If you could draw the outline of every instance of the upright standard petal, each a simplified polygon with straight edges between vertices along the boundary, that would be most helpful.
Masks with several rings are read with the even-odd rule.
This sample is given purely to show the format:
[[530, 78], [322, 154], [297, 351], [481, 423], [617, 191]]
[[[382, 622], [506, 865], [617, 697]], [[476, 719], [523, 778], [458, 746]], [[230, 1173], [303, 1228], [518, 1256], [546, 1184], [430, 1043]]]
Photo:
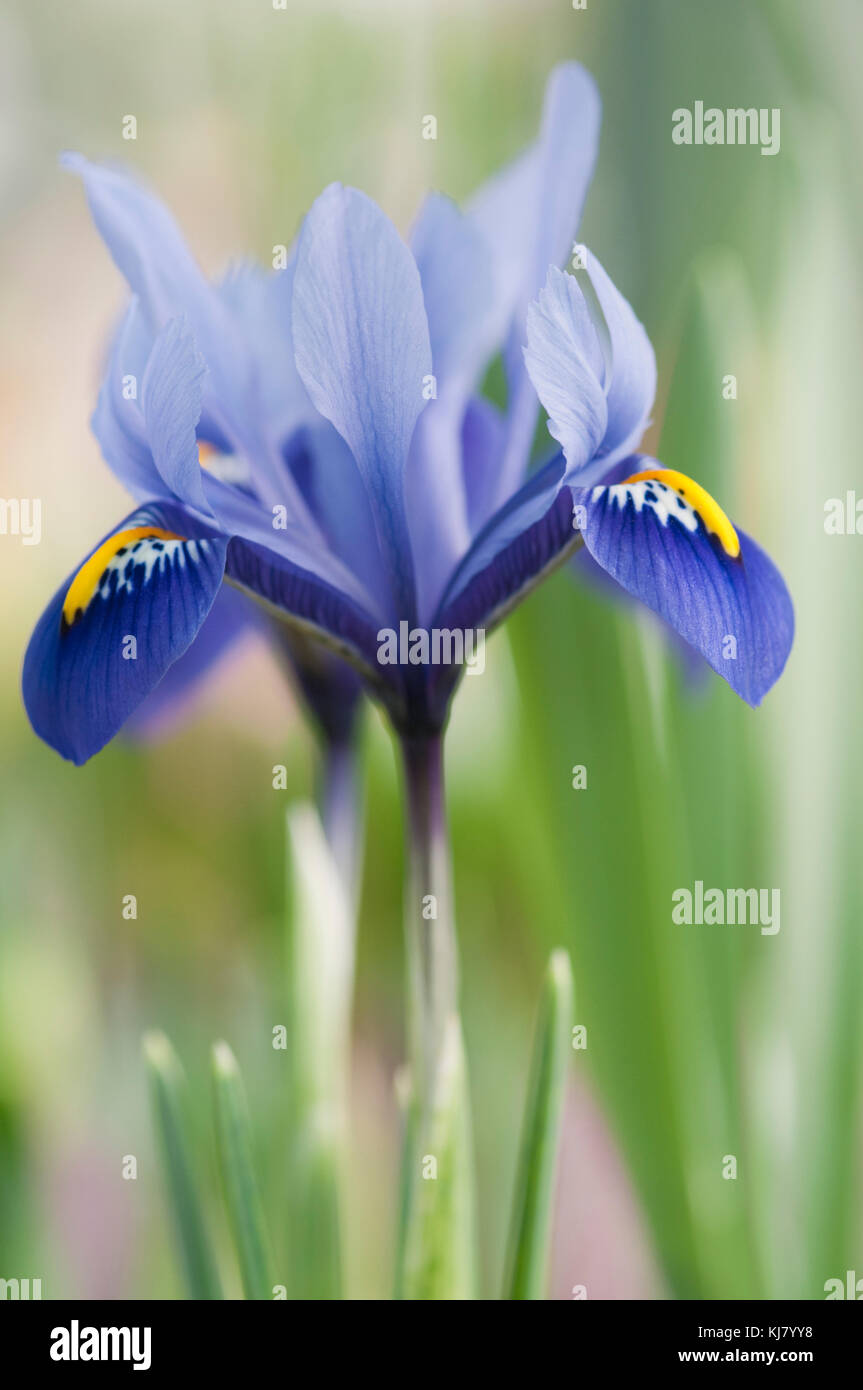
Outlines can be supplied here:
[[280, 447], [291, 433], [302, 424], [317, 420], [317, 415], [296, 369], [291, 332], [291, 307], [296, 256], [293, 250], [284, 270], [268, 271], [255, 264], [246, 262], [232, 266], [218, 286], [218, 293], [243, 331], [254, 352], [257, 370], [257, 395], [269, 434]]
[[428, 322], [437, 401], [454, 399], [463, 409], [479, 377], [495, 346], [494, 301], [494, 281], [487, 243], [469, 217], [448, 197], [435, 192], [426, 198], [411, 232], [410, 245], [418, 267]]
[[475, 225], [451, 200], [437, 193], [427, 198], [411, 233], [411, 247], [419, 267], [430, 334], [434, 378], [433, 396], [419, 418], [410, 453], [407, 477], [408, 517], [415, 558], [420, 618], [428, 617], [454, 564], [469, 544], [471, 535], [464, 478], [461, 432], [467, 403], [494, 348], [496, 335], [494, 282], [487, 245]]
[[533, 244], [536, 233], [535, 209], [539, 202], [541, 161], [539, 146], [534, 144], [483, 184], [468, 202], [466, 213], [479, 232], [487, 248], [494, 281], [496, 341], [500, 351], [507, 347], [515, 318], [522, 315], [544, 279], [525, 295], [527, 267], [532, 261]]
[[594, 257], [587, 255], [588, 275], [599, 306], [592, 309], [577, 278], [551, 267], [545, 287], [529, 310], [525, 362], [534, 387], [549, 416], [549, 431], [563, 446], [570, 476], [586, 483], [603, 475], [638, 442], [646, 426], [655, 395], [656, 369], [653, 349], [640, 322]]
[[388, 565], [396, 609], [409, 618], [415, 611], [414, 575], [404, 496], [404, 472], [415, 424], [424, 404], [424, 387], [432, 375], [431, 349], [419, 275], [415, 260], [389, 220], [371, 200], [355, 190], [332, 184], [316, 201], [305, 220], [299, 242], [294, 282], [293, 329], [297, 366], [314, 405], [335, 426], [352, 451], [368, 492], [382, 553]]
[[596, 160], [602, 107], [595, 82], [586, 69], [576, 62], [566, 62], [555, 67], [547, 81], [540, 135], [536, 143], [478, 190], [467, 207], [491, 251], [497, 278], [498, 301], [507, 324], [512, 320], [514, 366], [523, 338], [519, 338], [517, 322], [523, 325], [528, 303], [540, 290], [550, 265], [560, 266], [569, 258]]
[[655, 398], [657, 377], [655, 353], [647, 333], [628, 302], [615, 286], [598, 260], [588, 249], [584, 247], [584, 271], [596, 296], [604, 321], [608, 357], [603, 378], [607, 399], [608, 423], [601, 450], [605, 468], [609, 468], [637, 447], [648, 425]]
[[469, 402], [462, 421], [461, 444], [469, 528], [472, 536], [477, 534], [493, 514], [498, 470], [505, 449], [506, 433], [505, 417], [491, 402], [478, 395]]
[[153, 335], [145, 320], [137, 297], [133, 297], [115, 333], [109, 349], [106, 367], [91, 425], [107, 464], [133, 497], [141, 501], [163, 495], [170, 497], [170, 490], [155, 467], [140, 406], [140, 389], [153, 341]]
[[110, 350], [108, 367], [93, 420], [93, 429], [113, 470], [135, 496], [149, 500], [161, 497], [191, 506], [212, 521], [212, 510], [204, 493], [198, 443], [198, 430], [202, 407], [202, 390], [207, 370], [185, 318], [169, 319], [153, 338], [142, 324], [138, 302], [133, 301]]
[[604, 369], [600, 343], [584, 297], [574, 277], [552, 268], [537, 302], [530, 307], [527, 323], [526, 366], [537, 393], [549, 416], [549, 431], [562, 447], [569, 471], [576, 474], [594, 457], [604, 438], [608, 423], [608, 406], [602, 383]]
[[793, 607], [785, 583], [772, 561], [747, 535], [737, 530], [714, 500], [693, 480], [644, 458], [639, 472], [617, 485], [570, 489], [585, 544], [595, 560], [625, 589], [657, 613], [714, 668], [749, 705], [757, 706], [782, 672], [791, 648], [794, 629]]
[[[110, 392], [103, 388], [105, 428], [119, 459], [127, 455], [125, 475], [122, 466], [117, 471], [146, 492], [149, 500], [163, 495], [187, 505], [226, 536], [237, 536], [283, 554], [286, 562], [346, 594], [361, 605], [375, 606], [365, 588], [361, 571], [349, 567], [360, 551], [348, 545], [331, 549], [316, 518], [311, 532], [281, 505], [268, 509], [248, 486], [229, 482], [218, 458], [203, 471], [200, 465], [199, 423], [205, 367], [185, 320], [168, 320], [154, 340], [144, 369], [140, 400], [115, 401]], [[314, 414], [317, 432], [327, 431], [340, 446], [337, 466], [316, 480], [320, 494], [328, 490], [332, 499], [342, 498], [357, 470], [353, 459], [334, 431]], [[301, 485], [282, 459], [282, 473], [311, 516]], [[357, 497], [360, 485], [357, 478], [352, 493], [355, 525], [361, 532], [362, 518]]]
[[22, 682], [25, 705], [35, 732], [64, 757], [80, 765], [100, 750], [114, 735], [193, 640], [207, 616], [222, 581], [227, 542], [181, 508], [159, 503], [137, 509], [97, 546], [57, 592], [36, 627], [25, 657]]
[[212, 515], [203, 491], [197, 436], [197, 427], [201, 416], [202, 382], [207, 370], [185, 319], [170, 319], [158, 333], [143, 377], [141, 399], [144, 425], [156, 468], [173, 495], [180, 501], [203, 513]]
[[367, 492], [351, 451], [332, 425], [315, 413], [313, 422], [294, 431], [285, 445], [285, 460], [295, 479], [332, 552], [361, 584], [365, 592], [382, 616], [387, 613], [390, 602], [388, 577], [379, 549], [376, 530]]
[[532, 296], [543, 282], [550, 265], [561, 266], [570, 255], [596, 161], [601, 117], [601, 103], [594, 79], [586, 69], [574, 62], [566, 62], [553, 69], [547, 84], [539, 144], [539, 176], [538, 205], [534, 208], [533, 255], [522, 290], [525, 300]]
[[529, 151], [480, 190], [469, 207], [494, 256], [499, 304], [508, 325], [504, 353], [509, 389], [507, 452], [501, 464], [497, 501], [502, 503], [521, 482], [529, 457], [537, 415], [537, 405], [522, 359], [528, 303], [539, 293], [550, 265], [560, 266], [569, 260], [596, 158], [602, 105], [593, 78], [578, 63], [568, 62], [554, 69], [547, 84], [540, 138]]
[[169, 319], [185, 315], [210, 372], [206, 406], [221, 434], [259, 470], [266, 488], [279, 494], [279, 461], [262, 425], [257, 407], [258, 380], [255, 358], [239, 320], [231, 312], [229, 303], [211, 286], [190, 253], [173, 218], [159, 200], [123, 171], [91, 163], [79, 154], [69, 153], [63, 157], [64, 166], [82, 177], [93, 218], [117, 266], [139, 301], [141, 311], [153, 337]]

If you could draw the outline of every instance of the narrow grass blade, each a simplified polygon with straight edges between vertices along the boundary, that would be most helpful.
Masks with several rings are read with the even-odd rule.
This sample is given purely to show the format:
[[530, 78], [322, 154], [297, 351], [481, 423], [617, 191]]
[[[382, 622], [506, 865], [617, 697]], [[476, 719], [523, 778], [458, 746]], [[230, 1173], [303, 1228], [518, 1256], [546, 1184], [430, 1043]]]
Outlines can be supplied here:
[[522, 1144], [516, 1181], [504, 1297], [515, 1300], [541, 1300], [546, 1294], [555, 1173], [572, 1029], [573, 1007], [573, 982], [569, 955], [560, 949], [550, 957], [535, 1039], [531, 1074], [522, 1130]]
[[410, 1216], [412, 1195], [413, 1157], [416, 1139], [416, 1107], [409, 1067], [405, 1065], [397, 1071], [395, 1079], [395, 1093], [402, 1126], [401, 1158], [394, 1282], [394, 1298], [399, 1301], [405, 1297], [405, 1270], [408, 1227]]
[[230, 1224], [236, 1248], [243, 1287], [247, 1300], [269, 1300], [272, 1296], [273, 1284], [261, 1203], [253, 1169], [251, 1137], [245, 1093], [238, 1065], [231, 1049], [224, 1041], [214, 1045], [212, 1057], [215, 1095], [216, 1126], [220, 1163]]
[[177, 1056], [168, 1038], [161, 1031], [145, 1035], [143, 1047], [153, 1100], [156, 1129], [161, 1152], [169, 1203], [177, 1235], [189, 1298], [197, 1300], [216, 1300], [222, 1297], [221, 1287], [199, 1199], [198, 1182], [189, 1146], [183, 1099], [184, 1076]]
[[288, 871], [287, 955], [290, 1034], [292, 1148], [290, 1246], [292, 1253], [294, 1296], [309, 1299], [339, 1299], [342, 1295], [341, 1218], [343, 1178], [346, 1166], [347, 1091], [354, 952], [354, 917], [350, 898], [314, 808], [302, 804], [289, 811], [287, 827]]
[[439, 1069], [434, 1107], [427, 1126], [419, 1131], [419, 1141], [409, 1160], [415, 1165], [405, 1187], [410, 1206], [404, 1264], [403, 1296], [409, 1300], [463, 1301], [477, 1297], [476, 1246], [471, 1125], [463, 1040], [459, 1018], [451, 1017], [446, 1031]]

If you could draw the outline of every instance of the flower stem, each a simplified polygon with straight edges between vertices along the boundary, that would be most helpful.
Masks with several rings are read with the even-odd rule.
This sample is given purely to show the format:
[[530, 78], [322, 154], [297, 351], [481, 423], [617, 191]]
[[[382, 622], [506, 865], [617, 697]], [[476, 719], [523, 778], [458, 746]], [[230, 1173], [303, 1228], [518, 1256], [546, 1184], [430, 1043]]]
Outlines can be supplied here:
[[408, 871], [406, 880], [405, 919], [409, 1014], [409, 1049], [414, 1097], [422, 1125], [432, 1109], [448, 1021], [458, 1013], [457, 953], [454, 922], [450, 856], [447, 833], [443, 780], [443, 741], [438, 737], [404, 740], [402, 746], [406, 790]]
[[356, 745], [352, 738], [342, 742], [328, 741], [324, 751], [320, 793], [321, 818], [330, 848], [353, 906], [356, 910], [359, 895], [362, 852], [362, 818], [358, 786]]
[[287, 818], [288, 880], [286, 921], [287, 973], [290, 1028], [288, 1059], [290, 1069], [291, 1169], [290, 1252], [293, 1264], [292, 1296], [303, 1299], [339, 1299], [342, 1295], [342, 1246], [344, 1173], [347, 1166], [347, 1096], [355, 928], [353, 910], [317, 812], [308, 804], [292, 806]]
[[405, 899], [409, 1050], [408, 1078], [403, 1078], [405, 1129], [402, 1217], [396, 1260], [396, 1297], [417, 1300], [469, 1299], [476, 1296], [476, 1253], [471, 1125], [465, 1057], [458, 1010], [457, 962], [450, 861], [445, 816], [441, 738], [403, 741], [406, 788], [408, 859]]

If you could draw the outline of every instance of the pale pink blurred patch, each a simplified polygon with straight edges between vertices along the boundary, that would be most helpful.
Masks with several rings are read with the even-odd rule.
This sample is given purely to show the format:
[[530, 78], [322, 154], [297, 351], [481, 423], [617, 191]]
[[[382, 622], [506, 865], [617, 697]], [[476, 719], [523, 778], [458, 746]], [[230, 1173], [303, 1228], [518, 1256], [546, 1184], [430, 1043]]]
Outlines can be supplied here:
[[90, 1300], [113, 1300], [133, 1297], [132, 1281], [135, 1276], [136, 1245], [146, 1216], [144, 1201], [138, 1197], [138, 1182], [122, 1178], [118, 1158], [104, 1146], [86, 1143], [60, 1151], [45, 1177], [45, 1198], [48, 1226], [54, 1240], [63, 1288], [45, 1288], [45, 1297]]
[[588, 1300], [625, 1300], [654, 1299], [664, 1297], [663, 1281], [650, 1247], [646, 1226], [613, 1136], [587, 1084], [579, 1081], [570, 1086], [566, 1100], [556, 1199], [555, 1231], [550, 1286], [553, 1300], [573, 1299], [575, 1286], [585, 1286]]

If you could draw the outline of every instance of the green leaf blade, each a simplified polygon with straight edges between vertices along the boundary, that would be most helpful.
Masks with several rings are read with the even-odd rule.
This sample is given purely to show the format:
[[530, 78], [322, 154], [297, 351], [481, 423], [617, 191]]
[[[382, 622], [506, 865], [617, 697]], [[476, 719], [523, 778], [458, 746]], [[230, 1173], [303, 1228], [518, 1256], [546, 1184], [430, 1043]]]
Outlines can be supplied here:
[[539, 1300], [546, 1297], [554, 1185], [572, 1030], [574, 989], [569, 955], [558, 949], [550, 958], [536, 1033], [515, 1190], [504, 1297], [513, 1300]]
[[355, 927], [352, 891], [345, 884], [317, 814], [310, 805], [292, 806], [287, 819], [288, 910], [287, 915], [287, 978], [290, 1020], [291, 1205], [290, 1232], [294, 1297], [308, 1299], [336, 1300], [342, 1298], [344, 1181], [347, 1164], [347, 1100]]
[[184, 1110], [184, 1076], [179, 1060], [169, 1039], [161, 1031], [146, 1034], [143, 1049], [151, 1090], [156, 1128], [170, 1208], [179, 1245], [189, 1299], [198, 1300], [218, 1300], [222, 1298], [221, 1285], [198, 1194], [198, 1185], [193, 1165]]
[[472, 1130], [463, 1039], [459, 1019], [453, 1016], [447, 1025], [440, 1062], [433, 1109], [425, 1127], [415, 1126], [419, 1141], [408, 1159], [414, 1166], [407, 1185], [409, 1207], [402, 1279], [402, 1296], [409, 1300], [436, 1301], [459, 1301], [477, 1298], [477, 1283]]
[[262, 1208], [253, 1166], [251, 1134], [244, 1087], [238, 1065], [231, 1049], [225, 1042], [214, 1044], [212, 1057], [217, 1141], [227, 1209], [245, 1295], [248, 1300], [270, 1300], [273, 1295], [271, 1267]]

